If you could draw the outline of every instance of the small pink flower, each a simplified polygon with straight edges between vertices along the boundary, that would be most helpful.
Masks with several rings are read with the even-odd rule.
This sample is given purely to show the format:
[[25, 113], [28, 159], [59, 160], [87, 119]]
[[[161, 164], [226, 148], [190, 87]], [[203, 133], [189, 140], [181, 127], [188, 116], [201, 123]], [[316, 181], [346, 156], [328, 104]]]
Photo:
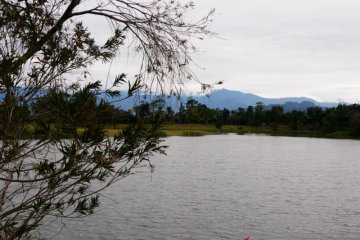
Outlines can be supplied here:
[[250, 237], [244, 237], [243, 240], [251, 240]]

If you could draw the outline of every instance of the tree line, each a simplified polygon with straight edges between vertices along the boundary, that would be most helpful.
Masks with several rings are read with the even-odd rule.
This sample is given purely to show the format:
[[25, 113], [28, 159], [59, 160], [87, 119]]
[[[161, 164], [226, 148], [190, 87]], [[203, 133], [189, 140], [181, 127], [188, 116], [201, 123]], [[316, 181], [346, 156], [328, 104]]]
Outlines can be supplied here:
[[[177, 111], [166, 104], [166, 100], [162, 98], [157, 98], [150, 102], [142, 102], [132, 109], [126, 110], [116, 107], [108, 103], [103, 102], [103, 111], [101, 123], [111, 125], [114, 127], [118, 124], [130, 124], [141, 120], [142, 122], [152, 123], [197, 124], [211, 124], [221, 129], [223, 125], [233, 125], [261, 127], [262, 126], [270, 126], [273, 131], [277, 131], [280, 126], [286, 126], [291, 130], [297, 131], [302, 130], [321, 131], [325, 132], [348, 131], [355, 136], [360, 136], [360, 105], [356, 104], [348, 105], [340, 104], [336, 107], [328, 108], [314, 107], [310, 107], [305, 111], [300, 111], [296, 110], [285, 112], [283, 106], [279, 105], [275, 105], [270, 108], [265, 106], [262, 102], [258, 102], [255, 106], [249, 106], [246, 108], [239, 108], [235, 110], [223, 109], [212, 109], [192, 98], [187, 99], [185, 103], [181, 102]], [[39, 112], [44, 112], [44, 109], [49, 108], [49, 95], [45, 95], [32, 104], [28, 111], [30, 115]], [[49, 122], [54, 122], [56, 117], [50, 110], [43, 116]], [[95, 95], [91, 103], [94, 109], [96, 104]]]

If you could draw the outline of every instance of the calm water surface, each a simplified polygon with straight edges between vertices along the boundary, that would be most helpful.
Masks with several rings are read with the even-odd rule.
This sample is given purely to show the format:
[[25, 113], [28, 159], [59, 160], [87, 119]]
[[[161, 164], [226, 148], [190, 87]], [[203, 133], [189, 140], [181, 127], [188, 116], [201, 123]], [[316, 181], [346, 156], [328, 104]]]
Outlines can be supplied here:
[[180, 240], [197, 239], [241, 239], [245, 236], [250, 236], [252, 240], [307, 239], [360, 239], [360, 141], [256, 136], [221, 135], [189, 138], [181, 137], [166, 138], [166, 144], [170, 146], [167, 152], [169, 156], [153, 157], [156, 168], [153, 174], [147, 169], [138, 169], [138, 173], [116, 184], [106, 194], [107, 198], [102, 198], [102, 205], [96, 215], [80, 220], [62, 220], [52, 221], [46, 224], [41, 236], [51, 239], [137, 239]]

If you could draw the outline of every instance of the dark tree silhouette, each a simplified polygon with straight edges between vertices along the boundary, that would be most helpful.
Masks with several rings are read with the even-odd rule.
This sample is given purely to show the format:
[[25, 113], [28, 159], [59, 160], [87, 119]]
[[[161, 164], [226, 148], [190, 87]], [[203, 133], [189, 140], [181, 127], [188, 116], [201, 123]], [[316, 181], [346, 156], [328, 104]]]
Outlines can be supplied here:
[[[127, 82], [125, 74], [119, 72], [112, 85], [106, 92], [109, 96], [119, 95], [116, 86], [129, 82], [129, 96], [140, 89], [146, 91], [156, 87], [174, 92], [179, 91], [179, 85], [193, 78], [188, 67], [191, 61], [191, 53], [195, 50], [190, 41], [194, 38], [202, 38], [212, 34], [207, 27], [211, 13], [193, 24], [186, 20], [187, 12], [193, 8], [192, 2], [183, 4], [177, 1], [150, 0], [146, 3], [133, 0], [110, 0], [96, 1], [74, 0], [0, 0], [0, 182], [0, 239], [20, 239], [29, 236], [32, 230], [37, 228], [45, 216], [72, 217], [91, 214], [99, 204], [99, 191], [128, 175], [132, 169], [142, 162], [147, 161], [152, 153], [164, 153], [159, 141], [155, 134], [157, 125], [146, 128], [141, 124], [132, 125], [112, 138], [106, 136], [103, 129], [103, 122], [109, 115], [109, 104], [96, 99], [101, 87], [100, 82], [88, 79], [98, 79], [100, 76], [89, 76], [88, 68], [98, 62], [110, 62], [116, 55], [127, 37], [135, 54], [140, 54], [142, 61], [135, 79]], [[100, 45], [80, 19], [90, 17], [107, 19], [111, 33]], [[31, 104], [35, 107], [31, 115], [26, 110]], [[36, 134], [28, 138], [34, 125]]]

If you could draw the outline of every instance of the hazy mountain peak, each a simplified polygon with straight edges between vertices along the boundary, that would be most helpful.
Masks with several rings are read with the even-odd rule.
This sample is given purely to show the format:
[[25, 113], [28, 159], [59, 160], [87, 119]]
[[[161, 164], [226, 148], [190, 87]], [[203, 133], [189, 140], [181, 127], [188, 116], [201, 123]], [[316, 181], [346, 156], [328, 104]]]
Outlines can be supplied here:
[[[257, 102], [262, 102], [265, 106], [272, 105], [284, 105], [286, 104], [285, 108], [290, 111], [293, 109], [298, 110], [307, 109], [305, 108], [314, 106], [327, 107], [333, 107], [338, 105], [338, 103], [318, 102], [310, 98], [306, 97], [297, 97], [275, 98], [267, 98], [259, 96], [254, 94], [248, 93], [244, 93], [240, 91], [231, 90], [227, 89], [216, 89], [218, 90], [213, 90], [209, 96], [203, 95], [182, 96], [180, 102], [174, 97], [170, 97], [168, 100], [168, 104], [176, 111], [177, 111], [181, 102], [186, 103], [187, 99], [191, 97], [201, 103], [206, 105], [210, 108], [217, 108], [221, 109], [226, 108], [231, 110], [240, 108], [246, 108], [251, 105], [251, 106], [255, 106]], [[127, 109], [132, 107], [134, 103], [134, 99], [130, 98], [125, 101], [121, 102], [117, 105], [124, 109]]]

